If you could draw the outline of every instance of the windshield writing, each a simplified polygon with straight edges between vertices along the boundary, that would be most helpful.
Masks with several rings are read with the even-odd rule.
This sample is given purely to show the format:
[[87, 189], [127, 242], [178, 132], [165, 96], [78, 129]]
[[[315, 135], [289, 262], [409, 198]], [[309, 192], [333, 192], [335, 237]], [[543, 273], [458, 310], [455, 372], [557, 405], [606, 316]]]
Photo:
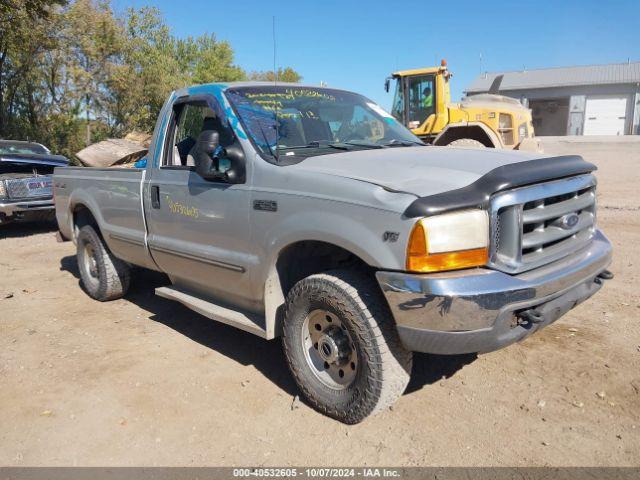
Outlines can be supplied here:
[[418, 139], [376, 104], [359, 95], [353, 93], [321, 88], [276, 86], [261, 86], [230, 89], [226, 93], [243, 123], [246, 130], [263, 154], [274, 156], [285, 155], [309, 156], [358, 149], [413, 145], [421, 143]]

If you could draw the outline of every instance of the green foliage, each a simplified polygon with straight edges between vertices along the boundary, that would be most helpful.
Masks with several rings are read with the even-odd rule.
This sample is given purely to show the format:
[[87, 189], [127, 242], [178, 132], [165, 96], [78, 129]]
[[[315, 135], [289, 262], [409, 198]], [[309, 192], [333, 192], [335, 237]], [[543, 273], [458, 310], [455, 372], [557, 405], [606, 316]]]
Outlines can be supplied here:
[[[299, 83], [302, 79], [301, 75], [290, 67], [283, 68], [278, 68], [277, 73], [277, 82]], [[249, 80], [261, 81], [265, 81], [274, 82], [276, 79], [273, 70], [269, 71], [263, 72], [251, 72], [248, 76]]]
[[[224, 82], [247, 79], [273, 80], [274, 72], [253, 72], [248, 74], [234, 62], [234, 53], [231, 45], [212, 34], [183, 38], [174, 37], [157, 8], [129, 9], [121, 18], [115, 15], [106, 0], [0, 0], [0, 138], [31, 139], [47, 145], [55, 152], [71, 157], [87, 144], [109, 137], [118, 137], [134, 130], [151, 132], [157, 116], [169, 92], [187, 85], [220, 81]], [[298, 82], [302, 77], [288, 66], [278, 70], [278, 81]]]
[[25, 13], [32, 19], [43, 18], [48, 18], [50, 11], [50, 7], [53, 5], [64, 5], [68, 2], [64, 0], [0, 0], [0, 18], [7, 19], [12, 12], [16, 13], [20, 12]]

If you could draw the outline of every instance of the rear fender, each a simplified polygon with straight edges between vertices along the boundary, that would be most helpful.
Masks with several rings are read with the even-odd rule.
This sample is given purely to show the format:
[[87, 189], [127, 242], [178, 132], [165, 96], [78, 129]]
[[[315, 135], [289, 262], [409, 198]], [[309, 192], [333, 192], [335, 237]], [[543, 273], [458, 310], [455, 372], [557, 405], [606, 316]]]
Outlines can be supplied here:
[[94, 198], [82, 190], [74, 190], [69, 198], [68, 213], [67, 219], [68, 221], [68, 231], [71, 232], [71, 239], [75, 244], [78, 233], [78, 229], [76, 223], [76, 216], [78, 208], [81, 207], [86, 208], [92, 216], [96, 223], [96, 225], [102, 233], [104, 225], [104, 220], [102, 216], [101, 211]]

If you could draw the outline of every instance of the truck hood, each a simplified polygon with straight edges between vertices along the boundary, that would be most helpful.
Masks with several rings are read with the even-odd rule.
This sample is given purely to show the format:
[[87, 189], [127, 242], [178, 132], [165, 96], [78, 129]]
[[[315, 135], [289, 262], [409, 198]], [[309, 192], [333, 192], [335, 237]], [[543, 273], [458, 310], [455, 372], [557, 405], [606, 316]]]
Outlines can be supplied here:
[[308, 158], [291, 168], [323, 174], [343, 177], [378, 185], [388, 190], [409, 193], [419, 197], [432, 195], [464, 187], [474, 182], [490, 171], [502, 166], [548, 156], [538, 153], [488, 149], [475, 150], [448, 147], [416, 146], [364, 150], [323, 155]]
[[66, 157], [60, 155], [46, 154], [16, 153], [0, 153], [0, 165], [31, 165], [36, 167], [41, 166], [46, 166], [55, 167], [68, 165], [69, 161]]

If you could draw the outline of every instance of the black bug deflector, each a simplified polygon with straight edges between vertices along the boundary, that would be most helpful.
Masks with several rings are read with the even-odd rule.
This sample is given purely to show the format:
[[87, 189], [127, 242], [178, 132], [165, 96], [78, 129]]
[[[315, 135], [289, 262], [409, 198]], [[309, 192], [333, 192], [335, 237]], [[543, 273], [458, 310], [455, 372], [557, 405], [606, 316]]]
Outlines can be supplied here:
[[596, 166], [584, 160], [579, 156], [560, 156], [532, 160], [509, 164], [493, 169], [471, 184], [462, 188], [420, 198], [411, 203], [404, 213], [406, 217], [412, 218], [433, 215], [466, 208], [486, 208], [492, 195], [498, 192], [514, 188], [576, 175], [589, 173], [596, 170]]

